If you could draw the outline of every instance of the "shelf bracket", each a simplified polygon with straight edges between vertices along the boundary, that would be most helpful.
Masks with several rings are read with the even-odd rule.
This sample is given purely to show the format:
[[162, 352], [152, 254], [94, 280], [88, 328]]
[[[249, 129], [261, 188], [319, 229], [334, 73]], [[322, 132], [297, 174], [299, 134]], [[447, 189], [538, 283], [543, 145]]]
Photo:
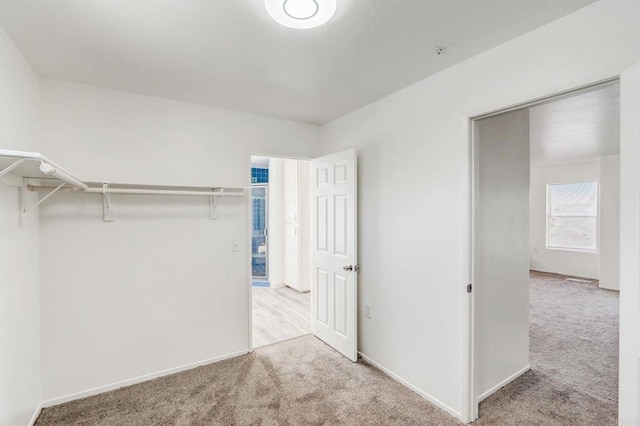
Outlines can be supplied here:
[[210, 208], [210, 220], [216, 220], [218, 219], [217, 212], [217, 205], [219, 200], [219, 196], [215, 195], [209, 196], [210, 200], [209, 206]]
[[0, 178], [7, 174], [22, 164], [27, 160], [23, 158], [24, 159], [19, 159], [0, 171]]
[[113, 222], [114, 220], [112, 210], [111, 195], [108, 191], [109, 187], [107, 183], [103, 183], [102, 187], [103, 203], [103, 222]]
[[21, 186], [21, 193], [20, 200], [22, 215], [25, 215], [37, 207], [49, 198], [64, 186], [67, 184], [64, 182], [48, 193], [32, 206], [28, 208], [26, 207], [25, 196], [25, 188]]

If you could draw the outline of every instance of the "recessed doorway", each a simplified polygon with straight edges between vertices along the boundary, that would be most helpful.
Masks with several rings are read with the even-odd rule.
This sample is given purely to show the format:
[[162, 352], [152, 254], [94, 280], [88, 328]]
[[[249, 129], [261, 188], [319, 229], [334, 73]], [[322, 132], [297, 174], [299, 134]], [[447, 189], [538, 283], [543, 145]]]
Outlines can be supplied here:
[[[572, 422], [602, 424], [615, 422], [618, 398], [618, 321], [620, 262], [619, 254], [620, 240], [620, 88], [617, 79], [473, 120], [473, 251], [472, 255], [473, 357], [472, 407], [480, 405], [480, 418], [489, 418], [500, 410], [523, 411], [520, 416], [530, 415], [533, 423], [538, 412], [553, 413], [559, 423]], [[512, 404], [518, 400], [523, 401], [519, 408]]]
[[310, 314], [311, 267], [310, 234], [310, 161], [260, 156], [251, 156], [251, 212], [252, 328], [252, 345], [254, 349], [311, 333]]

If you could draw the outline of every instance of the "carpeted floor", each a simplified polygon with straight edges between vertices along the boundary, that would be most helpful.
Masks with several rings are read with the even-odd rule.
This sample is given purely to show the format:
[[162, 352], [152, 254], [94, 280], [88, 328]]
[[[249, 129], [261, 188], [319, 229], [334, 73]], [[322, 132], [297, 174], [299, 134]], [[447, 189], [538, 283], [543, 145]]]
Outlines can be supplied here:
[[159, 379], [43, 410], [37, 425], [227, 425], [309, 425], [332, 424], [357, 425], [381, 425], [458, 424], [455, 419], [432, 405], [376, 369], [362, 362], [353, 363], [312, 336], [303, 337], [282, 343], [257, 349], [254, 353]]
[[532, 271], [530, 285], [530, 356], [532, 369], [561, 380], [580, 391], [607, 402], [617, 404], [618, 397], [619, 319], [619, 292], [601, 289], [595, 280], [590, 283], [567, 281], [565, 276]]
[[[283, 343], [261, 348], [251, 354], [43, 410], [36, 426], [65, 425], [303, 425], [328, 424], [357, 425], [458, 425], [458, 421], [365, 362], [352, 363], [312, 336], [306, 336]], [[480, 417], [473, 425], [615, 425], [617, 376], [617, 293], [599, 289], [595, 285], [569, 282], [557, 275], [532, 273], [531, 290], [531, 360], [532, 370], [485, 400], [480, 406]]]
[[530, 360], [531, 370], [482, 402], [479, 411], [480, 419], [473, 424], [503, 424], [507, 425], [526, 424], [555, 425], [617, 425], [618, 350], [618, 322], [619, 296], [618, 292], [600, 289], [597, 281], [586, 283], [567, 281], [566, 276], [532, 271], [530, 277]]

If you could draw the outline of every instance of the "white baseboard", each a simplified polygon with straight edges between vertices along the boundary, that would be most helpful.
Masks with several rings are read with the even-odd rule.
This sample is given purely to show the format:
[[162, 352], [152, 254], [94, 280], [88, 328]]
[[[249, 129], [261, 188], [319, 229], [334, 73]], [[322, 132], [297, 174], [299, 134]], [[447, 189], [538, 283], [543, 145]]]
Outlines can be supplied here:
[[593, 277], [588, 277], [584, 276], [581, 274], [575, 274], [563, 272], [559, 272], [556, 270], [552, 271], [550, 270], [546, 270], [542, 268], [537, 268], [530, 267], [530, 271], [537, 272], [553, 274], [566, 276], [569, 277], [577, 278], [589, 280], [599, 280], [599, 278]]
[[515, 373], [483, 393], [478, 396], [478, 403], [479, 403], [500, 389], [527, 372], [531, 369], [529, 363], [527, 366], [520, 370]]
[[363, 360], [377, 368], [404, 386], [416, 393], [429, 402], [462, 421], [461, 413], [445, 404], [437, 399], [418, 388], [381, 365], [367, 356], [359, 352]]
[[247, 349], [218, 357], [208, 359], [168, 369], [153, 373], [98, 387], [56, 398], [50, 399], [45, 401], [41, 404], [40, 408], [53, 406], [75, 400], [99, 394], [124, 387], [148, 381], [157, 378], [180, 372], [198, 367], [243, 355], [248, 353]]
[[32, 417], [29, 423], [29, 426], [34, 426], [41, 412], [43, 407], [43, 403], [40, 403], [36, 408]]
[[620, 292], [619, 286], [617, 287], [609, 286], [605, 283], [603, 286], [602, 281], [600, 281], [599, 284], [599, 288], [607, 290], [616, 291]]

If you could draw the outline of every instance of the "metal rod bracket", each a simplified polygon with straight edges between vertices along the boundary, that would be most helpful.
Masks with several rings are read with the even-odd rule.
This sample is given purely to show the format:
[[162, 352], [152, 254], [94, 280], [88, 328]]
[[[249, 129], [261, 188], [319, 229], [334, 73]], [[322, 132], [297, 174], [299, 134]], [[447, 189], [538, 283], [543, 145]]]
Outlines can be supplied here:
[[111, 194], [112, 193], [108, 192], [109, 186], [107, 183], [103, 183], [102, 187], [103, 203], [103, 222], [113, 222], [114, 220], [112, 211]]
[[210, 199], [209, 205], [210, 209], [210, 220], [216, 220], [218, 219], [217, 212], [217, 206], [219, 198], [219, 196], [213, 195], [209, 197]]

